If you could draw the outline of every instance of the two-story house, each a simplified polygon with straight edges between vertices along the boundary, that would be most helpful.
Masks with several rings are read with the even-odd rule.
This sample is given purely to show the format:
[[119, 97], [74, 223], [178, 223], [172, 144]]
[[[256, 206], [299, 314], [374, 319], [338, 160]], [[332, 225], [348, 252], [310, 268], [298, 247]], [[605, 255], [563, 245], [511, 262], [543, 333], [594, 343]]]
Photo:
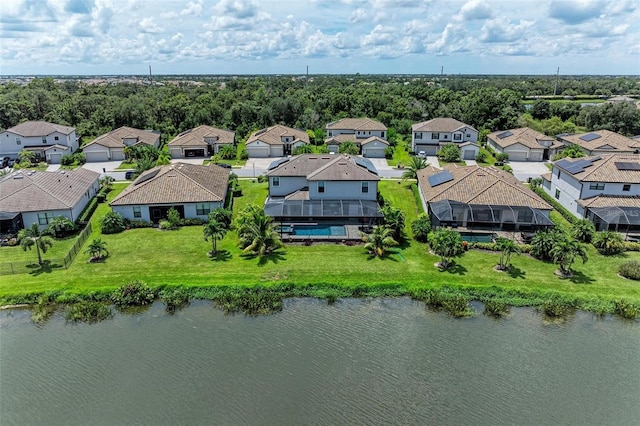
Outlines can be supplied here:
[[325, 142], [330, 152], [338, 153], [341, 144], [345, 142], [353, 142], [359, 149], [359, 153], [366, 157], [379, 158], [384, 158], [386, 148], [390, 145], [387, 141], [387, 127], [381, 122], [367, 118], [344, 118], [326, 125], [326, 138]]
[[34, 152], [37, 159], [51, 163], [60, 163], [62, 156], [71, 154], [77, 150], [79, 142], [74, 129], [76, 128], [42, 121], [27, 121], [10, 128], [0, 134], [0, 158], [7, 157], [13, 159], [17, 159], [20, 151], [25, 150], [29, 150]]
[[543, 188], [562, 205], [578, 218], [590, 218], [599, 230], [640, 231], [640, 155], [628, 154], [610, 154], [600, 156], [592, 156], [574, 159], [564, 159], [554, 162], [552, 172], [543, 176]]
[[443, 145], [452, 143], [460, 147], [461, 151], [461, 158], [467, 160], [473, 160], [479, 151], [478, 140], [478, 131], [473, 127], [452, 118], [434, 118], [434, 119], [418, 123], [412, 126], [412, 150], [415, 154], [432, 156], [437, 155], [437, 153]]
[[202, 125], [193, 129], [185, 130], [168, 143], [171, 158], [209, 157], [218, 153], [223, 146], [228, 145], [233, 145], [235, 140], [235, 133], [231, 131], [219, 129], [206, 125]]
[[249, 158], [281, 157], [291, 155], [294, 149], [299, 146], [307, 144], [310, 142], [308, 134], [302, 130], [290, 128], [282, 125], [275, 125], [268, 128], [262, 129], [251, 134], [246, 143], [246, 148]]
[[559, 141], [565, 145], [574, 144], [578, 145], [584, 151], [586, 155], [619, 154], [632, 154], [637, 153], [640, 147], [640, 143], [633, 139], [608, 130], [598, 130], [592, 132], [572, 134], [561, 134], [556, 136]]
[[267, 173], [269, 181], [269, 194], [264, 211], [281, 223], [310, 223], [369, 224], [377, 222], [381, 216], [377, 200], [378, 180], [377, 170], [370, 161], [361, 157], [330, 154], [305, 154], [273, 162]]
[[487, 144], [494, 150], [499, 153], [508, 153], [510, 161], [544, 161], [553, 158], [559, 148], [564, 147], [562, 143], [557, 141], [553, 138], [527, 127], [514, 129], [497, 131], [487, 135]]
[[124, 149], [129, 146], [146, 145], [153, 146], [157, 148], [160, 144], [160, 133], [155, 131], [142, 130], [124, 126], [100, 136], [82, 148], [87, 162], [114, 161], [123, 161], [125, 157]]

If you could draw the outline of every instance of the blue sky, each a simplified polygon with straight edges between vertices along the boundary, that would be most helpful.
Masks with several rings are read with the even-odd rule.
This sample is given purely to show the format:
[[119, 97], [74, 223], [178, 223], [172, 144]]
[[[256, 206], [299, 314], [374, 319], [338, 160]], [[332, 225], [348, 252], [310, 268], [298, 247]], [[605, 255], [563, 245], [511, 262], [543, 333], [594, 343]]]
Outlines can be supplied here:
[[190, 0], [1, 0], [0, 5], [0, 74], [146, 74], [151, 64], [154, 74], [303, 74], [308, 64], [310, 73], [399, 73], [438, 74], [443, 66], [445, 74], [554, 74], [558, 66], [561, 74], [613, 74], [640, 75], [640, 2], [633, 0], [421, 0]]

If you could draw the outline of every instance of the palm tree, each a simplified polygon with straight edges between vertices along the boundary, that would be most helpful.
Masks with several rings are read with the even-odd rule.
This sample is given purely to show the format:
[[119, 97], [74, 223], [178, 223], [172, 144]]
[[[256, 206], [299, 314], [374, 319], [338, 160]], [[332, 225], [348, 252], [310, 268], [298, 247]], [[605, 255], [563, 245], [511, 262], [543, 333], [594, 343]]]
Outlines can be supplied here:
[[155, 159], [148, 155], [144, 155], [138, 159], [137, 158], [136, 164], [133, 175], [136, 177], [143, 173], [143, 172], [152, 168], [155, 166]]
[[50, 220], [47, 229], [47, 233], [54, 235], [60, 234], [65, 235], [69, 232], [75, 231], [76, 227], [75, 223], [68, 218], [64, 216], [57, 216]]
[[43, 264], [41, 253], [46, 253], [48, 249], [53, 245], [53, 240], [51, 237], [41, 234], [38, 223], [33, 223], [31, 227], [20, 230], [18, 236], [20, 244], [24, 251], [29, 250], [34, 246], [36, 247], [38, 258], [38, 264], [41, 265]]
[[417, 179], [417, 171], [425, 168], [429, 165], [423, 157], [412, 156], [410, 162], [405, 166], [405, 170], [402, 175], [402, 180], [413, 179]]
[[585, 218], [576, 221], [572, 227], [572, 236], [579, 241], [589, 243], [592, 239], [596, 231], [595, 226], [591, 220]]
[[102, 241], [100, 237], [92, 241], [84, 252], [90, 254], [91, 259], [95, 259], [98, 260], [108, 256], [110, 254], [106, 248], [106, 242]]
[[550, 252], [556, 243], [567, 238], [563, 233], [564, 232], [554, 229], [541, 231], [536, 233], [531, 242], [531, 254], [538, 259], [551, 260]]
[[398, 242], [393, 237], [393, 230], [385, 226], [375, 226], [370, 234], [366, 233], [362, 233], [362, 239], [365, 243], [364, 248], [373, 256], [377, 256], [382, 257], [389, 247], [397, 246]]
[[210, 237], [212, 244], [212, 251], [210, 252], [210, 256], [214, 257], [217, 253], [217, 241], [223, 239], [227, 231], [226, 225], [224, 223], [216, 221], [215, 219], [210, 219], [205, 225], [204, 223], [203, 232], [205, 241], [208, 241]]
[[405, 218], [403, 212], [399, 209], [395, 208], [388, 204], [381, 208], [384, 219], [385, 226], [392, 230], [393, 234], [393, 238], [398, 242], [402, 238], [404, 230], [405, 224]]
[[99, 180], [101, 187], [104, 187], [108, 190], [106, 191], [110, 191], [115, 180], [116, 179], [111, 176], [104, 176], [104, 177]]
[[240, 243], [245, 252], [252, 252], [262, 256], [269, 253], [274, 250], [283, 246], [282, 242], [279, 235], [275, 230], [273, 224], [273, 218], [265, 214], [263, 209], [252, 209], [250, 215], [242, 219], [238, 232], [240, 239]]
[[453, 258], [462, 255], [464, 252], [461, 236], [459, 232], [449, 229], [443, 228], [439, 228], [432, 236], [430, 240], [430, 246], [435, 254], [441, 256], [440, 268], [447, 269], [450, 265]]
[[346, 141], [340, 144], [338, 152], [342, 154], [354, 155], [358, 155], [360, 153], [360, 149], [358, 145], [351, 141]]
[[508, 270], [510, 262], [510, 258], [512, 254], [520, 254], [520, 248], [516, 245], [514, 241], [503, 237], [496, 238], [495, 248], [501, 251], [498, 267], [501, 270]]
[[556, 243], [549, 253], [555, 263], [557, 263], [560, 267], [560, 272], [565, 276], [572, 276], [571, 267], [577, 256], [580, 257], [585, 264], [588, 260], [585, 246], [581, 243], [573, 239], [565, 239]]
[[620, 253], [624, 250], [624, 243], [621, 234], [615, 231], [602, 231], [596, 233], [593, 239], [593, 244], [600, 253], [606, 255], [610, 255]]
[[232, 211], [221, 207], [213, 210], [208, 214], [208, 221], [214, 220], [218, 222], [224, 226], [225, 230], [230, 230], [232, 221]]

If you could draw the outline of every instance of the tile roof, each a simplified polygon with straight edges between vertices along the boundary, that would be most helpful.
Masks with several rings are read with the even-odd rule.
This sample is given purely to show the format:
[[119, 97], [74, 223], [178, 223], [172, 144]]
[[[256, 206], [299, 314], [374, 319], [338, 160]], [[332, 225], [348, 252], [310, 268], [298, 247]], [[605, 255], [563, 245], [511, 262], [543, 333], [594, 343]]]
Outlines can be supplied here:
[[[634, 147], [637, 142], [632, 139], [608, 130], [599, 130], [590, 132], [576, 134], [572, 134], [559, 136], [561, 140], [570, 143], [576, 144], [588, 151], [601, 150], [607, 149], [613, 152], [619, 151], [632, 153], [636, 150]], [[588, 141], [581, 139], [580, 138], [590, 134], [594, 134], [599, 136], [598, 138]]]
[[41, 121], [26, 121], [8, 129], [6, 131], [25, 137], [29, 137], [46, 136], [55, 132], [59, 132], [63, 134], [67, 135], [75, 131], [74, 127], [60, 125], [58, 124]]
[[219, 139], [214, 143], [219, 144], [234, 144], [235, 133], [231, 131], [219, 129], [206, 125], [202, 125], [181, 133], [172, 140], [168, 145], [171, 146], [205, 146], [209, 145], [205, 142], [205, 138], [213, 138], [217, 137]]
[[152, 131], [136, 129], [130, 127], [124, 126], [100, 136], [84, 147], [95, 144], [111, 148], [122, 148], [125, 146], [123, 140], [130, 138], [138, 138], [138, 143], [142, 143], [150, 145], [156, 145], [157, 141], [159, 140], [160, 134]]
[[367, 118], [344, 118], [327, 124], [326, 127], [327, 130], [343, 130], [376, 131], [386, 131], [387, 127], [382, 123], [378, 121]]
[[443, 169], [450, 172], [453, 179], [434, 187], [430, 185], [428, 178], [444, 171], [430, 166], [418, 171], [418, 180], [420, 189], [426, 202], [434, 202], [447, 200], [470, 204], [484, 204], [510, 206], [524, 206], [549, 211], [552, 207], [536, 194], [526, 187], [508, 172], [492, 167], [466, 166], [462, 167], [452, 164], [445, 165]]
[[267, 173], [268, 176], [292, 177], [296, 176], [300, 177], [304, 177], [308, 180], [345, 181], [353, 180], [358, 181], [378, 181], [379, 177], [365, 168], [357, 164], [353, 158], [347, 155], [323, 154], [303, 154], [293, 158]]
[[511, 129], [507, 131], [512, 133], [511, 135], [501, 138], [497, 136], [507, 132], [504, 130], [493, 132], [487, 135], [487, 138], [490, 139], [503, 148], [519, 143], [524, 146], [533, 149], [542, 149], [547, 148], [538, 142], [541, 141], [547, 141], [551, 142], [550, 148], [556, 148], [564, 145], [553, 138], [544, 134], [527, 127]]
[[230, 170], [211, 164], [205, 166], [182, 163], [175, 163], [170, 165], [156, 167], [143, 173], [112, 201], [109, 205], [130, 205], [217, 202], [224, 201], [227, 191]]
[[640, 208], [640, 196], [625, 196], [603, 195], [600, 195], [586, 199], [580, 199], [576, 201], [583, 207], [597, 208], [604, 207], [627, 207]]
[[419, 132], [453, 132], [464, 127], [470, 128], [476, 130], [471, 126], [452, 118], [443, 118], [441, 117], [418, 123], [412, 125], [412, 132]]
[[291, 136], [294, 138], [293, 143], [300, 141], [308, 144], [310, 142], [308, 134], [302, 130], [290, 128], [282, 125], [276, 125], [255, 132], [247, 139], [246, 144], [249, 144], [255, 141], [259, 140], [270, 145], [283, 145], [282, 137]]
[[11, 212], [30, 212], [54, 210], [67, 210], [73, 208], [96, 182], [101, 174], [84, 168], [79, 168], [75, 170], [55, 172], [37, 171], [33, 172], [19, 171], [7, 175], [0, 180], [0, 211]]
[[582, 160], [593, 160], [592, 165], [583, 169], [583, 171], [576, 173], [569, 173], [565, 168], [558, 165], [558, 161], [554, 162], [554, 167], [560, 168], [580, 181], [585, 182], [620, 183], [640, 183], [640, 170], [619, 170], [615, 163], [620, 162], [640, 163], [640, 154], [607, 154], [600, 156], [592, 156], [573, 159], [564, 159], [567, 164], [574, 164]]
[[380, 142], [386, 145], [389, 145], [389, 142], [377, 136], [372, 136], [360, 142], [361, 145], [365, 145], [372, 142]]

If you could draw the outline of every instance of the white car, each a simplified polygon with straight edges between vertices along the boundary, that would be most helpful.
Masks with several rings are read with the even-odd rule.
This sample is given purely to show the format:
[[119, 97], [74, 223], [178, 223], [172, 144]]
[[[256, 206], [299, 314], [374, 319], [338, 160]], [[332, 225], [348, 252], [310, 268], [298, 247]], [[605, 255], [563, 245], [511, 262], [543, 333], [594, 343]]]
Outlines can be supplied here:
[[424, 151], [419, 151], [418, 153], [418, 157], [426, 158], [426, 152]]

